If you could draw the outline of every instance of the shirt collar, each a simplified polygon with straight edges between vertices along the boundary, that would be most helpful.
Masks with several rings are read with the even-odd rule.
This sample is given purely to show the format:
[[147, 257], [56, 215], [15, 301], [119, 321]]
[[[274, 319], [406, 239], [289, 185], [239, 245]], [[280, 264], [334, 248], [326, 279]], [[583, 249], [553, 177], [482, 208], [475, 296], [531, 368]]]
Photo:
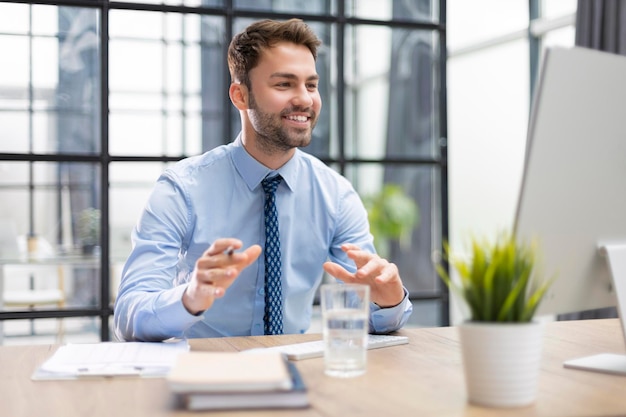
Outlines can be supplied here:
[[293, 191], [297, 177], [297, 160], [300, 156], [300, 150], [296, 149], [294, 156], [285, 164], [277, 170], [273, 170], [265, 166], [252, 157], [245, 149], [242, 143], [240, 134], [233, 143], [234, 149], [232, 156], [232, 160], [237, 171], [250, 190], [254, 190], [255, 188], [259, 187], [263, 179], [267, 176], [273, 176], [276, 174], [280, 174], [288, 188]]

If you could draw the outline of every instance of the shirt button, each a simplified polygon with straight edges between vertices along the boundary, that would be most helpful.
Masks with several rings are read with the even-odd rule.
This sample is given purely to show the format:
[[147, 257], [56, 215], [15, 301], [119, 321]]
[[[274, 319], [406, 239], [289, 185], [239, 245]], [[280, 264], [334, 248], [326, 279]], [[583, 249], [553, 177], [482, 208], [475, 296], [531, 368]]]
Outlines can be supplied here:
[[265, 292], [263, 287], [259, 289], [258, 292], [259, 295], [264, 296]]

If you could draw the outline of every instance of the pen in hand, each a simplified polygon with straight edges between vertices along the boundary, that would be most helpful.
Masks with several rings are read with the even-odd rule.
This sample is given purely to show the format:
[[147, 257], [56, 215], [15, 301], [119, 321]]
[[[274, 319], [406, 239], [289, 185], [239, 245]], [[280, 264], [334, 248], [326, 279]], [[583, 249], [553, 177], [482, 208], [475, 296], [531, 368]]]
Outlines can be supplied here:
[[228, 256], [229, 256], [233, 255], [234, 251], [234, 247], [232, 245], [228, 247], [225, 251]]

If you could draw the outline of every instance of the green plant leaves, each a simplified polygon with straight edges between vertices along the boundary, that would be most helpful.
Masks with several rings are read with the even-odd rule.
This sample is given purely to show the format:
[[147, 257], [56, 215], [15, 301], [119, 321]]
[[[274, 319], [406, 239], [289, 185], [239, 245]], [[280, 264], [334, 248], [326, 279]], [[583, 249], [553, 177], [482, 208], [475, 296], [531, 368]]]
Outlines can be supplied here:
[[507, 233], [501, 233], [493, 244], [473, 238], [471, 242], [471, 251], [469, 259], [455, 258], [452, 254], [448, 244], [444, 244], [444, 257], [458, 273], [460, 281], [454, 282], [441, 264], [436, 264], [436, 270], [444, 282], [454, 294], [468, 305], [472, 321], [507, 322], [529, 322], [534, 316], [535, 312], [552, 281], [540, 282], [534, 274], [536, 247], [530, 244], [517, 242], [515, 236]]
[[398, 240], [401, 245], [407, 245], [410, 241], [411, 233], [414, 227], [419, 224], [420, 218], [419, 207], [411, 197], [406, 194], [403, 188], [399, 185], [391, 183], [386, 183], [379, 193], [363, 197], [363, 201], [368, 213], [368, 217], [370, 225], [370, 230], [373, 236], [378, 251], [383, 254], [385, 253], [384, 245], [391, 240]]

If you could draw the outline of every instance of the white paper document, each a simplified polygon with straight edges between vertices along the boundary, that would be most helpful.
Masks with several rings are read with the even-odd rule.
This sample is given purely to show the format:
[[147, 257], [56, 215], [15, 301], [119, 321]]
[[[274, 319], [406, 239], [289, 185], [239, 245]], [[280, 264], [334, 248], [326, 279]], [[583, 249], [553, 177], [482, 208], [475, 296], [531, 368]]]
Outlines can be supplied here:
[[133, 376], [150, 377], [161, 377], [166, 376], [174, 364], [178, 354], [189, 351], [188, 341], [154, 343], [140, 342], [108, 342], [89, 344], [69, 344], [61, 346], [33, 375], [32, 379], [38, 380], [47, 379], [73, 379], [81, 377]]

